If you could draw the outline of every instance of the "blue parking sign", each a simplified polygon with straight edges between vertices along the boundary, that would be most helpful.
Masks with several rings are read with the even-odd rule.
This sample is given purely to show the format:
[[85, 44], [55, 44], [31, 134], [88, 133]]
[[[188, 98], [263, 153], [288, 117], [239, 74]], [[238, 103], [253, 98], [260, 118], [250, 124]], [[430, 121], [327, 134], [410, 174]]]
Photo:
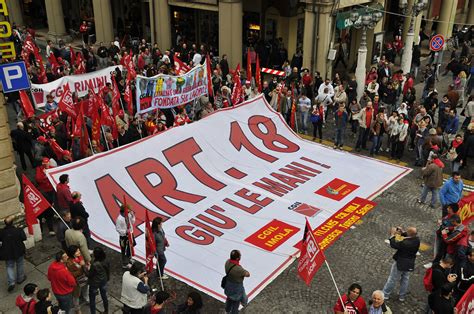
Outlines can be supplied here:
[[16, 62], [0, 65], [0, 81], [3, 87], [3, 91], [6, 93], [22, 90], [30, 88], [30, 83], [28, 75], [24, 61]]

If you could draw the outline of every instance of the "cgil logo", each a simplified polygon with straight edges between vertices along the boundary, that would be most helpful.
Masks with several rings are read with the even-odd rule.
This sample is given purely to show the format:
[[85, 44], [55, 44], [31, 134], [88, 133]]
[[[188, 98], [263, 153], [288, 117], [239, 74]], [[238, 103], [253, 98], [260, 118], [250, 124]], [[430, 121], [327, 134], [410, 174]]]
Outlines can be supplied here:
[[297, 213], [304, 215], [308, 217], [312, 217], [316, 215], [316, 214], [321, 210], [317, 208], [308, 204], [299, 202], [296, 202], [294, 203], [288, 207], [288, 209], [296, 212]]

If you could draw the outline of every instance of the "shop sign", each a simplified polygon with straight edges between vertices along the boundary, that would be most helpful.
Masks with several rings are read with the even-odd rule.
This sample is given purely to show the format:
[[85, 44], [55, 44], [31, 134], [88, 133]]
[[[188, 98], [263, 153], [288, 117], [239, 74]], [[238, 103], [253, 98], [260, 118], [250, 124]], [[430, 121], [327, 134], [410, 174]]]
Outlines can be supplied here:
[[[0, 42], [0, 53], [2, 59], [12, 59], [16, 58], [16, 53], [13, 41]], [[12, 29], [11, 24], [7, 21], [0, 21], [0, 39], [7, 39], [11, 37], [12, 33]], [[0, 0], [0, 16], [8, 17], [8, 11], [6, 3], [6, 0]]]
[[[358, 13], [359, 17], [357, 21], [355, 22], [360, 22], [362, 14], [368, 9], [366, 8], [358, 8], [360, 9], [341, 12], [336, 15], [336, 27], [340, 30], [345, 29], [351, 27], [354, 23], [351, 19], [351, 13], [355, 11], [356, 12]], [[374, 9], [377, 10], [383, 9], [384, 8], [380, 6], [377, 6], [373, 7], [369, 7], [368, 10]]]

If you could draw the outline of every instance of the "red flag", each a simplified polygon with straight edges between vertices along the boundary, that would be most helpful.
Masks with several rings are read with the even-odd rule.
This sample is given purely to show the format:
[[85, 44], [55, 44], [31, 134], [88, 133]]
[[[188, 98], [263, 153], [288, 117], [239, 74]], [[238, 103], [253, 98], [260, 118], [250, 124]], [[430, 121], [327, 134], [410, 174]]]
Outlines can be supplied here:
[[306, 224], [304, 232], [303, 237], [301, 252], [298, 263], [298, 274], [305, 282], [309, 286], [312, 279], [316, 273], [325, 261], [325, 257], [323, 251], [319, 249], [317, 243], [310, 225], [308, 219], [306, 219]]
[[257, 53], [256, 64], [256, 69], [255, 78], [257, 87], [259, 92], [262, 92], [262, 87], [261, 74], [260, 63], [258, 54]]
[[33, 117], [35, 112], [33, 106], [29, 97], [25, 90], [21, 90], [19, 91], [20, 99], [20, 103], [23, 111], [27, 119], [28, 118]]
[[58, 117], [57, 110], [54, 110], [49, 112], [39, 115], [38, 117], [40, 126], [40, 128], [46, 130], [53, 125], [53, 121]]
[[39, 71], [38, 76], [40, 81], [44, 83], [48, 83], [46, 72], [42, 59], [41, 54], [40, 56], [39, 50], [37, 46], [35, 46], [34, 53], [34, 54], [36, 61], [39, 65]]
[[238, 64], [234, 72], [233, 77], [234, 84], [232, 93], [231, 98], [232, 105], [236, 105], [242, 102], [243, 100], [242, 93], [243, 91], [239, 74], [240, 70], [240, 64]]
[[251, 82], [252, 78], [252, 74], [251, 61], [250, 52], [250, 48], [248, 48], [247, 51], [247, 80]]
[[82, 54], [79, 52], [76, 59], [76, 71], [75, 69], [74, 74], [82, 74], [86, 72], [85, 66], [83, 60]]
[[82, 133], [80, 139], [80, 151], [83, 157], [87, 155], [87, 151], [89, 148], [89, 135], [88, 131], [87, 126], [84, 120], [84, 116], [82, 116], [82, 127], [81, 129]]
[[97, 108], [92, 115], [91, 119], [92, 121], [92, 125], [91, 132], [92, 132], [91, 136], [92, 140], [96, 141], [97, 144], [100, 145], [100, 137], [101, 139], [100, 127], [101, 127], [99, 114], [97, 110]]
[[127, 109], [128, 113], [132, 116], [134, 115], [133, 108], [133, 101], [131, 88], [130, 81], [130, 72], [127, 76], [125, 88], [124, 93], [124, 99], [127, 105]]
[[70, 52], [70, 55], [71, 65], [75, 64], [75, 53], [71, 45], [69, 48]]
[[296, 104], [295, 99], [292, 99], [292, 104], [290, 116], [290, 127], [293, 129], [295, 129], [296, 125]]
[[112, 100], [112, 109], [114, 117], [116, 117], [121, 109], [120, 102], [120, 92], [117, 85], [115, 78], [115, 76], [112, 76], [113, 93]]
[[22, 178], [22, 183], [24, 199], [25, 214], [25, 218], [28, 228], [29, 234], [33, 235], [33, 225], [38, 223], [37, 218], [40, 215], [47, 209], [52, 206], [49, 203], [44, 197], [36, 188], [27, 177], [23, 173]]
[[145, 210], [145, 224], [146, 252], [146, 270], [148, 273], [152, 273], [154, 269], [154, 258], [156, 251], [156, 245], [153, 233], [151, 229], [150, 221], [149, 219], [148, 210]]
[[59, 160], [64, 156], [64, 152], [65, 152], [63, 148], [53, 139], [49, 139], [48, 141], [50, 145], [51, 148], [55, 154], [58, 160]]
[[208, 93], [209, 97], [212, 97], [213, 95], [213, 89], [211, 76], [212, 74], [211, 66], [211, 62], [209, 54], [207, 54], [206, 57], [206, 66], [208, 85]]
[[71, 117], [76, 118], [77, 115], [75, 109], [71, 90], [70, 89], [69, 84], [66, 84], [64, 88], [63, 93], [58, 103], [58, 108], [59, 106], [60, 110], [66, 113], [71, 116]]
[[81, 107], [80, 105], [79, 112], [76, 118], [75, 123], [73, 130], [73, 137], [81, 137], [82, 135], [83, 114], [83, 112], [82, 105]]
[[457, 214], [459, 215], [463, 224], [467, 226], [474, 220], [474, 192], [471, 192], [471, 193], [464, 197], [458, 202], [459, 208], [459, 210]]
[[183, 61], [179, 59], [179, 54], [175, 52], [173, 59], [174, 59], [174, 63], [175, 71], [176, 75], [182, 75], [186, 73], [190, 70], [190, 67], [183, 62]]
[[134, 250], [134, 244], [132, 231], [132, 227], [130, 224], [128, 206], [126, 202], [126, 197], [125, 194], [123, 198], [124, 214], [127, 226], [127, 235], [129, 243], [130, 251], [132, 257], [135, 255]]
[[472, 310], [474, 302], [474, 285], [471, 284], [468, 290], [464, 293], [462, 297], [458, 302], [455, 308], [457, 309], [457, 313], [462, 314], [472, 314]]

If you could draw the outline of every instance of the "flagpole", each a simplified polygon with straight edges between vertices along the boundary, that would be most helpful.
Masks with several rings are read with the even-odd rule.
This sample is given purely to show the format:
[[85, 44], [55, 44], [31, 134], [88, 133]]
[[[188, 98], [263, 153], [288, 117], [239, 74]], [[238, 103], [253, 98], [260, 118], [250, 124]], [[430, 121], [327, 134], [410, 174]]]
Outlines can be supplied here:
[[160, 265], [158, 255], [157, 258], [157, 268], [159, 277], [162, 290], [163, 292], [164, 290], [164, 288], [162, 276], [160, 268]]
[[103, 130], [103, 126], [101, 126], [102, 134], [103, 132], [104, 140], [108, 151], [109, 150], [110, 150], [107, 139], [105, 133], [104, 128]]
[[57, 214], [61, 221], [65, 224], [68, 229], [70, 229], [69, 225], [67, 224], [58, 212], [52, 205], [51, 207], [56, 214]]
[[342, 299], [342, 297], [337, 286], [337, 284], [334, 277], [330, 267], [326, 259], [324, 259], [324, 261], [329, 271], [330, 275], [335, 287], [338, 294], [339, 298], [341, 302], [342, 308], [343, 306], [344, 311], [346, 311], [346, 308]]

